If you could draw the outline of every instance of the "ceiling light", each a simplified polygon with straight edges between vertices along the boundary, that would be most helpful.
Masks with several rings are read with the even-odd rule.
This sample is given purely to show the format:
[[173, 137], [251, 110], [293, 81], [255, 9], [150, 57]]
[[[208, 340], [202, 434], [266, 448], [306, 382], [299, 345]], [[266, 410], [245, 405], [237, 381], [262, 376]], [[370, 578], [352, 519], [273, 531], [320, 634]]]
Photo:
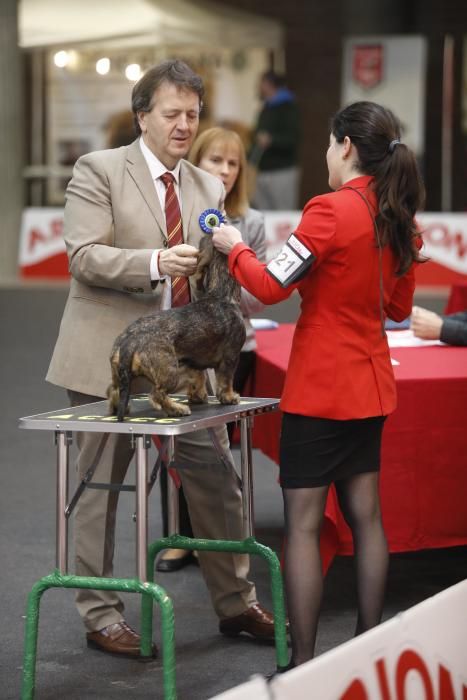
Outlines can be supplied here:
[[55, 53], [54, 58], [54, 62], [56, 66], [62, 68], [68, 65], [70, 58], [70, 57], [67, 51], [63, 50], [62, 50]]
[[97, 60], [96, 65], [96, 71], [101, 75], [105, 75], [109, 72], [110, 68], [110, 59], [106, 57]]
[[126, 66], [125, 72], [126, 78], [131, 81], [138, 81], [141, 76], [141, 68], [139, 64], [130, 64]]

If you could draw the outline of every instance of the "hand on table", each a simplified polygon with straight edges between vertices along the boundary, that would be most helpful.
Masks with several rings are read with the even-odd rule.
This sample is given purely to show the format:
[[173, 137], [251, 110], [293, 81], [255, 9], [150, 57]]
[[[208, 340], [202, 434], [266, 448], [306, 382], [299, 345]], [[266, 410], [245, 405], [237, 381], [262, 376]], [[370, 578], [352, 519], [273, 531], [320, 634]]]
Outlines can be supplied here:
[[426, 340], [439, 339], [440, 337], [443, 320], [438, 314], [420, 307], [414, 306], [412, 310], [411, 320], [411, 324], [410, 326], [415, 336]]

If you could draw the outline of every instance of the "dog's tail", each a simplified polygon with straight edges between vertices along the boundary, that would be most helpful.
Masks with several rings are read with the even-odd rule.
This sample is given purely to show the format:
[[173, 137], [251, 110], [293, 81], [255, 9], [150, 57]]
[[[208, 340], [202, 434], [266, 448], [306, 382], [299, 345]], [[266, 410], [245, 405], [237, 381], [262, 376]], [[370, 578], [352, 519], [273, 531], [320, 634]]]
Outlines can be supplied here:
[[119, 391], [119, 399], [117, 413], [118, 421], [122, 422], [127, 411], [130, 395], [131, 373], [131, 369], [132, 355], [125, 356], [123, 353], [120, 357], [118, 369]]

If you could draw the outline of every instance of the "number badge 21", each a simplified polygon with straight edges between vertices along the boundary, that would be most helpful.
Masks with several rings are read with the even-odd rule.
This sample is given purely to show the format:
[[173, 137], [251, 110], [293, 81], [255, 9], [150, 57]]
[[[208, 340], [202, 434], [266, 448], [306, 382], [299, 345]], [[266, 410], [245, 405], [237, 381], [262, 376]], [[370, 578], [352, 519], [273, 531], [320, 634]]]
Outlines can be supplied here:
[[292, 233], [276, 257], [271, 260], [266, 267], [269, 274], [284, 288], [302, 278], [306, 273], [316, 258], [312, 252]]

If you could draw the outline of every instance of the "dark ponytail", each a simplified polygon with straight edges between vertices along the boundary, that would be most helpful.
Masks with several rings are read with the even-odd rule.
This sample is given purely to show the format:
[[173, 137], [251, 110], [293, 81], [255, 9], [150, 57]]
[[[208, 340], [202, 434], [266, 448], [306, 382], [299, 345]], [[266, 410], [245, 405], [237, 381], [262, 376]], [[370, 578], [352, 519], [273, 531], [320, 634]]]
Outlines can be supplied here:
[[401, 126], [399, 121], [391, 111], [373, 102], [361, 101], [352, 104], [337, 113], [331, 121], [331, 131], [338, 143], [342, 143], [346, 135], [358, 151], [357, 170], [361, 173], [373, 176], [375, 180], [374, 187], [378, 203], [378, 213], [376, 218], [382, 246], [389, 245], [399, 262], [397, 275], [404, 275], [414, 261], [421, 261], [417, 241], [419, 236], [414, 219], [416, 212], [424, 206], [425, 190], [414, 153], [401, 140]]

